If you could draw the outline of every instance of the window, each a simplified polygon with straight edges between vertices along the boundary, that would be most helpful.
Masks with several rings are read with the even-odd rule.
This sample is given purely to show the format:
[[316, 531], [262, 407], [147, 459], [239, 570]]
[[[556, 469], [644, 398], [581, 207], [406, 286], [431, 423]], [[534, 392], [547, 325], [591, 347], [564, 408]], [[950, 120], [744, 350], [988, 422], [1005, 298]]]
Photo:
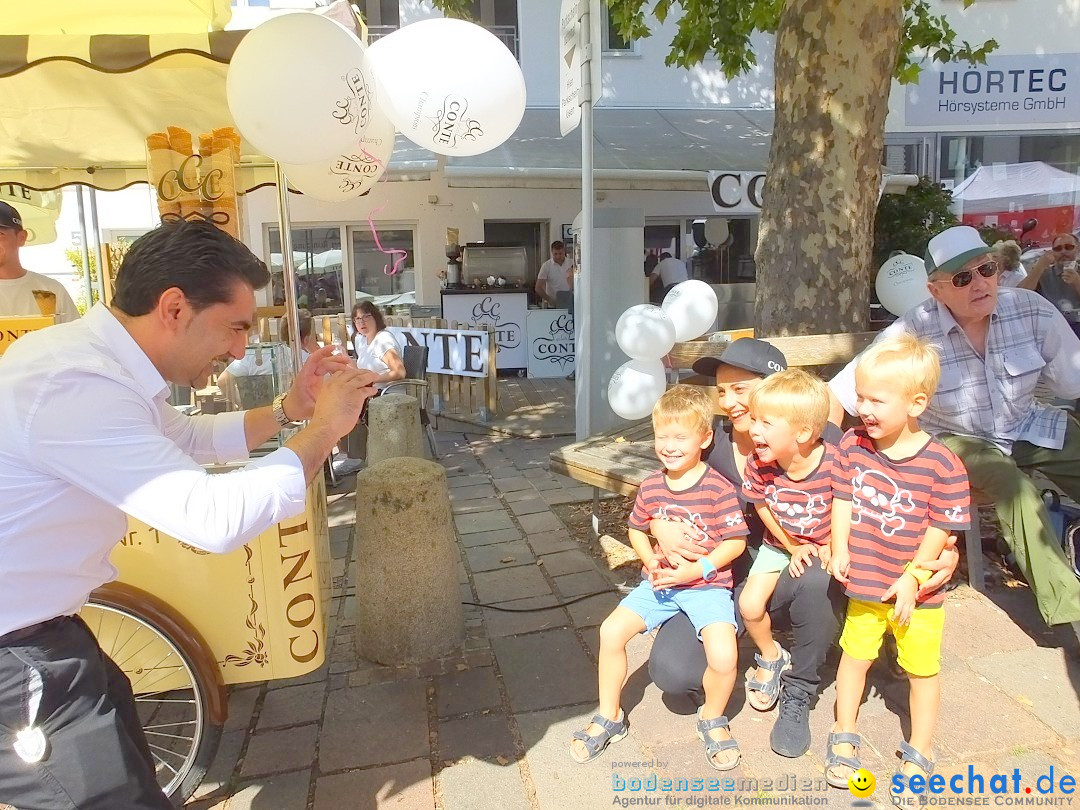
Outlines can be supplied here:
[[636, 53], [635, 42], [621, 36], [606, 6], [602, 10], [603, 17], [601, 21], [602, 41], [602, 50], [606, 53]]
[[[378, 228], [378, 245], [369, 227], [365, 225], [350, 229], [356, 302], [373, 297], [380, 306], [412, 303], [415, 299], [415, 277], [414, 232], [411, 228]], [[405, 257], [397, 273], [389, 275], [387, 271], [401, 255], [400, 251], [404, 251]], [[400, 296], [400, 300], [380, 300], [388, 296]]]
[[[300, 307], [310, 310], [314, 314], [336, 314], [345, 311], [340, 227], [321, 227], [293, 228], [292, 233], [293, 260], [296, 273], [297, 300]], [[284, 305], [284, 289], [280, 235], [278, 227], [270, 227], [269, 231], [270, 259], [268, 263], [272, 276], [271, 287], [273, 305]]]

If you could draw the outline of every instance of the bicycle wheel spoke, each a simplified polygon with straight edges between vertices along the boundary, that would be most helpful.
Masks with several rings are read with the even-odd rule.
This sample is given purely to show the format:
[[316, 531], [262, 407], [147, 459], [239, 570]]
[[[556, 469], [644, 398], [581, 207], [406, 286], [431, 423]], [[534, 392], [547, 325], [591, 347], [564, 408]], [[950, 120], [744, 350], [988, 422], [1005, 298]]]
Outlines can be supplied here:
[[148, 731], [144, 728], [144, 732], [149, 736], [159, 737], [178, 740], [191, 741], [195, 737], [190, 736], [171, 734], [158, 731]]

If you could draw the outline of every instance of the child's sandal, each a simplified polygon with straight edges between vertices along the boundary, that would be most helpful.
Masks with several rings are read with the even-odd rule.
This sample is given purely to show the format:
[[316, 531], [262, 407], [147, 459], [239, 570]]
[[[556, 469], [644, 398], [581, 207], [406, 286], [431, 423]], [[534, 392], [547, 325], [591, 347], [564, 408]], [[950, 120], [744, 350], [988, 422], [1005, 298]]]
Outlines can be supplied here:
[[[701, 714], [699, 709], [697, 720], [697, 733], [699, 737], [706, 745], [706, 758], [711, 767], [719, 771], [726, 771], [737, 767], [741, 759], [741, 752], [738, 742], [733, 738], [725, 740], [715, 740], [707, 733], [720, 727], [730, 734], [729, 720], [725, 715], [707, 720], [701, 718]], [[727, 750], [733, 750], [738, 754], [733, 761], [720, 765], [714, 759], [715, 755]]]
[[[780, 656], [776, 659], [771, 661], [764, 660], [760, 654], [755, 654], [755, 661], [758, 667], [766, 669], [770, 672], [770, 677], [764, 681], [758, 681], [755, 674], [747, 673], [746, 688], [748, 690], [747, 701], [753, 708], [759, 711], [769, 711], [777, 702], [781, 689], [781, 674], [791, 665], [791, 655], [777, 643], [775, 643]], [[755, 700], [755, 692], [759, 697]]]
[[569, 750], [569, 755], [577, 762], [583, 764], [596, 759], [606, 748], [610, 744], [624, 738], [628, 732], [628, 725], [624, 713], [620, 711], [621, 720], [610, 720], [598, 714], [592, 717], [591, 723], [601, 726], [605, 731], [596, 735], [588, 735], [585, 729], [578, 731], [573, 734], [572, 740], [581, 741], [587, 752], [584, 759], [578, 754], [572, 741]]
[[901, 757], [901, 762], [900, 767], [896, 770], [896, 775], [903, 776], [911, 776], [903, 774], [903, 767], [904, 763], [912, 763], [923, 771], [924, 778], [928, 778], [933, 773], [935, 766], [935, 761], [925, 756], [905, 741], [902, 741], [899, 746], [899, 750]]
[[[833, 767], [841, 766], [850, 768], [852, 772], [860, 770], [862, 766], [858, 756], [858, 751], [862, 743], [860, 734], [848, 732], [831, 732], [828, 737], [825, 759], [825, 777], [828, 784], [833, 787], [848, 789], [848, 781], [851, 776], [838, 777], [832, 774]], [[850, 744], [855, 748], [854, 755], [850, 757], [838, 754], [834, 751], [834, 747], [841, 744]]]

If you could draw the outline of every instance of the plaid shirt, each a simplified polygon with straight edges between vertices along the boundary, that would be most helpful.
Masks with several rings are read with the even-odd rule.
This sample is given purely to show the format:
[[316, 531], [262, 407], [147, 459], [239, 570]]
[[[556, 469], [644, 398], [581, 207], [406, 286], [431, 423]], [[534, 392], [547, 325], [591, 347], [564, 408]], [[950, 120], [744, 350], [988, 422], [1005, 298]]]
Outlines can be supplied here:
[[[952, 433], [974, 436], [990, 442], [1009, 454], [1013, 442], [1021, 440], [1050, 449], [1062, 449], [1068, 417], [1064, 411], [1036, 400], [1033, 393], [1041, 377], [1057, 397], [1080, 398], [1080, 341], [1055, 307], [1032, 290], [998, 289], [998, 299], [987, 337], [985, 359], [977, 353], [948, 309], [931, 297], [885, 329], [874, 342], [905, 331], [928, 339], [940, 350], [942, 371], [939, 386], [919, 424], [931, 434]], [[848, 412], [855, 414], [855, 358], [829, 385]]]

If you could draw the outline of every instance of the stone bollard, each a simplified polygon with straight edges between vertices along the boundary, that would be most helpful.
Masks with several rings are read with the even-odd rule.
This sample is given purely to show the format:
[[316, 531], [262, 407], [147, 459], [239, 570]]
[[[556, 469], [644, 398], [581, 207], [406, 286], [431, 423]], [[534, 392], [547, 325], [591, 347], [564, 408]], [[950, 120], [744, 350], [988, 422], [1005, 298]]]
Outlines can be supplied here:
[[368, 433], [366, 461], [369, 466], [390, 458], [408, 457], [425, 458], [418, 399], [405, 394], [387, 394], [373, 398], [368, 407]]
[[459, 558], [445, 472], [441, 465], [422, 459], [404, 457], [388, 459], [368, 467], [357, 474], [355, 541], [356, 579], [356, 630], [359, 655], [388, 666], [426, 661], [449, 654], [463, 644], [464, 624], [457, 570]]

